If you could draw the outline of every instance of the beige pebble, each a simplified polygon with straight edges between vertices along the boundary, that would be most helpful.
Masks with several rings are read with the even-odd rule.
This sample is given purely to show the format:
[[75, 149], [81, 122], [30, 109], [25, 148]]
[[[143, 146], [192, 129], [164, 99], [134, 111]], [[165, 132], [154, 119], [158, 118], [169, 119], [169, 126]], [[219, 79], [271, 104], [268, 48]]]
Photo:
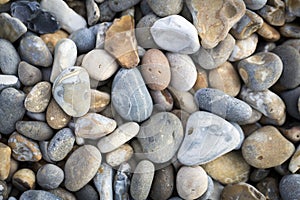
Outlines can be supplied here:
[[71, 118], [71, 117], [64, 112], [56, 102], [54, 99], [52, 99], [49, 104], [47, 108], [46, 115], [46, 120], [49, 126], [54, 129], [59, 129], [63, 128], [70, 122]]
[[236, 40], [236, 42], [232, 52], [228, 60], [232, 62], [240, 60], [245, 58], [251, 55], [255, 52], [257, 46], [258, 40], [258, 35], [254, 33], [252, 35], [245, 39], [240, 40]]
[[266, 197], [259, 191], [256, 188], [249, 184], [245, 183], [239, 183], [237, 184], [231, 185], [227, 185], [223, 190], [221, 196], [221, 200], [242, 199], [240, 200], [266, 200]]
[[91, 89], [91, 102], [89, 112], [100, 112], [105, 109], [105, 108], [110, 102], [110, 94], [106, 92], [98, 91], [100, 90]]
[[259, 29], [258, 29], [257, 33], [261, 36], [267, 41], [274, 42], [279, 40], [280, 38], [280, 33], [274, 28], [265, 22], [264, 22], [261, 28]]
[[0, 142], [0, 156], [1, 160], [0, 165], [0, 180], [6, 180], [8, 178], [10, 170], [11, 154], [11, 150], [9, 146], [5, 145], [5, 144]]
[[189, 113], [192, 113], [199, 110], [194, 99], [194, 96], [190, 93], [189, 92], [176, 90], [176, 89], [172, 87], [168, 87], [169, 90], [173, 97], [174, 101], [174, 105], [182, 110], [183, 110]]
[[40, 36], [41, 38], [47, 46], [52, 53], [53, 53], [56, 45], [58, 41], [59, 41], [64, 38], [67, 38], [68, 36], [68, 35], [65, 31], [61, 30], [59, 30], [53, 33], [44, 34]]
[[193, 87], [193, 90], [196, 91], [203, 88], [207, 88], [208, 86], [208, 78], [206, 70], [202, 68], [201, 67], [196, 65], [197, 73], [197, 78], [195, 83]]
[[110, 166], [115, 167], [116, 167], [125, 162], [126, 162], [132, 157], [133, 153], [133, 149], [129, 144], [125, 144], [121, 146], [113, 151], [106, 154], [106, 161]]
[[35, 173], [31, 170], [26, 168], [18, 170], [18, 171], [14, 174], [12, 178], [12, 182], [13, 186], [15, 186], [18, 190], [22, 191], [31, 190], [35, 188], [35, 182], [36, 184], [35, 177]]

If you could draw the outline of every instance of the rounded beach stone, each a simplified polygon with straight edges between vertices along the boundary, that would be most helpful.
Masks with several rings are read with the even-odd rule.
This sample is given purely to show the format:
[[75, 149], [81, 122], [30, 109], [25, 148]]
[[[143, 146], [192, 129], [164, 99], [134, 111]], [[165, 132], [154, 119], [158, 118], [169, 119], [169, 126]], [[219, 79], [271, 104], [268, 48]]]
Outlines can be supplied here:
[[7, 13], [4, 13], [4, 12], [0, 14], [0, 23], [2, 27], [1, 26], [0, 34], [0, 38], [6, 39], [10, 41], [10, 42], [14, 42], [27, 32], [27, 28], [26, 27], [18, 18], [12, 17]]
[[288, 165], [289, 171], [291, 171], [292, 173], [296, 173], [299, 170], [300, 166], [300, 145], [299, 145], [293, 155], [289, 163], [289, 167]]
[[171, 72], [171, 77], [170, 86], [174, 87], [176, 90], [183, 91], [187, 91], [191, 89], [194, 85], [196, 81], [197, 77], [197, 71], [195, 65], [192, 60], [188, 55], [175, 53], [166, 53], [170, 66]]
[[280, 38], [281, 37], [279, 32], [273, 27], [265, 22], [263, 22], [263, 24], [261, 28], [257, 30], [257, 33], [261, 36], [267, 41], [272, 42], [278, 41]]
[[267, 177], [270, 173], [270, 169], [255, 169], [251, 172], [250, 176], [250, 180], [254, 182], [258, 182], [261, 181]]
[[147, 199], [148, 196], [150, 191], [154, 176], [154, 170], [155, 170], [154, 166], [150, 161], [146, 160], [143, 160], [139, 162], [135, 169], [131, 180], [130, 189], [130, 193], [133, 198], [133, 199], [137, 200], [142, 199]]
[[267, 177], [261, 181], [256, 185], [257, 189], [264, 195], [265, 195], [266, 199], [278, 200], [282, 199], [280, 198], [279, 189], [279, 185], [277, 179], [276, 179], [272, 177]]
[[20, 86], [19, 78], [17, 76], [11, 75], [6, 75], [0, 74], [0, 91], [6, 88], [12, 87], [18, 89], [19, 89], [21, 85]]
[[182, 141], [183, 137], [183, 128], [180, 120], [177, 116], [172, 113], [168, 112], [159, 112], [146, 121], [142, 123], [137, 137], [141, 145], [143, 153], [145, 154], [148, 159], [155, 163], [164, 163], [170, 160], [176, 153]]
[[202, 109], [213, 113], [223, 118], [234, 122], [243, 121], [248, 119], [251, 117], [252, 111], [251, 107], [246, 103], [238, 99], [228, 95], [219, 90], [210, 88], [204, 88], [199, 90], [194, 94], [195, 100], [200, 109]]
[[141, 73], [146, 84], [150, 89], [155, 90], [162, 90], [166, 88], [169, 84], [171, 79], [171, 75], [170, 66], [167, 57], [160, 50], [156, 49], [151, 49], [147, 51], [143, 57], [142, 62], [141, 68], [140, 66]]
[[65, 181], [64, 183], [66, 188], [70, 191], [75, 192], [73, 191], [77, 191], [80, 189], [90, 181], [95, 175], [100, 166], [101, 161], [102, 159], [101, 155], [99, 151], [96, 147], [89, 145], [85, 145], [81, 147], [80, 147], [72, 153], [66, 162], [64, 169], [65, 175]]
[[167, 167], [159, 169], [155, 171], [154, 177], [149, 196], [153, 199], [167, 200], [168, 199], [172, 196], [173, 191], [175, 187], [175, 176], [174, 169], [172, 165], [167, 166]]
[[50, 51], [51, 52], [53, 53], [55, 48], [57, 44], [60, 40], [68, 37], [68, 35], [65, 31], [61, 30], [59, 30], [53, 33], [44, 34], [40, 36], [41, 38], [47, 46]]
[[280, 96], [283, 100], [285, 103], [287, 110], [288, 114], [297, 119], [300, 119], [300, 115], [299, 108], [300, 108], [298, 102], [299, 104], [300, 88], [300, 87], [298, 87], [296, 88], [291, 90], [285, 91], [280, 94]]
[[300, 38], [300, 26], [296, 24], [291, 23], [287, 23], [283, 25], [280, 29], [281, 36], [282, 35], [286, 37], [296, 38]]
[[280, 57], [273, 53], [269, 52], [260, 52], [240, 61], [238, 65], [238, 71], [246, 86], [254, 91], [263, 91], [269, 88], [277, 82], [280, 77], [283, 70], [283, 65]]
[[106, 163], [102, 163], [97, 171], [97, 172], [93, 179], [94, 184], [97, 190], [100, 197], [104, 199], [113, 199], [113, 184], [112, 186], [113, 178], [113, 168], [107, 164]]
[[232, 151], [210, 162], [203, 165], [202, 166], [204, 169], [213, 179], [218, 181], [223, 184], [233, 184], [241, 182], [246, 182], [248, 179], [250, 172], [250, 167], [249, 165], [244, 159], [239, 151]]
[[299, 142], [300, 140], [300, 126], [299, 124], [295, 124], [291, 123], [292, 124], [286, 123], [290, 125], [289, 126], [285, 126], [279, 127], [279, 129], [283, 135], [284, 136], [289, 140], [294, 143]]
[[33, 112], [36, 113], [44, 112], [46, 109], [49, 103], [51, 96], [51, 85], [49, 82], [45, 81], [44, 81], [36, 84], [30, 91], [26, 98], [25, 97], [24, 105], [27, 111]]
[[151, 114], [153, 109], [153, 105], [151, 97], [146, 87], [143, 79], [137, 67], [132, 69], [120, 69], [114, 78], [112, 86], [111, 100], [114, 107], [119, 115], [126, 120], [133, 121], [141, 122], [148, 118]]
[[7, 199], [9, 194], [9, 189], [5, 181], [0, 180], [0, 198], [5, 199]]
[[[3, 74], [17, 75], [18, 66], [20, 59], [19, 55], [14, 46], [9, 41], [4, 39], [0, 39], [0, 68]], [[3, 27], [2, 28], [3, 30]]]
[[59, 161], [63, 160], [72, 149], [75, 141], [75, 137], [71, 129], [67, 128], [64, 128], [57, 132], [51, 140], [48, 146], [48, 152], [49, 158], [53, 161]]
[[283, 200], [290, 200], [299, 198], [300, 194], [300, 175], [298, 174], [290, 174], [292, 175], [287, 175], [282, 178], [280, 182], [279, 187], [280, 193]]
[[236, 42], [232, 52], [228, 60], [232, 62], [241, 60], [242, 59], [246, 58], [253, 54], [255, 52], [258, 42], [258, 37], [255, 33], [245, 39], [240, 40], [236, 40]]
[[90, 81], [89, 76], [87, 72], [84, 68], [73, 66], [74, 67], [69, 67], [62, 71], [56, 79], [53, 85], [52, 92], [54, 98], [60, 107], [69, 115], [75, 117], [80, 117], [87, 113], [90, 107], [91, 96], [90, 89]]
[[94, 79], [98, 81], [104, 81], [108, 79], [117, 71], [119, 66], [118, 65], [114, 57], [111, 56], [107, 51], [100, 49], [94, 49], [86, 54], [83, 59], [82, 62], [81, 66], [86, 69], [92, 79]]
[[32, 86], [36, 84], [42, 80], [42, 74], [41, 70], [34, 66], [24, 61], [21, 61], [18, 66], [18, 75], [19, 79], [23, 85], [28, 86]]
[[240, 183], [232, 185], [227, 185], [223, 190], [221, 196], [221, 200], [236, 199], [241, 198], [239, 199], [248, 200], [266, 200], [266, 197], [259, 191], [256, 188], [249, 184], [245, 183]]
[[47, 123], [40, 121], [18, 121], [16, 124], [16, 130], [23, 135], [34, 140], [40, 141], [49, 140], [53, 135], [53, 130], [49, 127]]
[[24, 200], [39, 199], [56, 200], [60, 200], [62, 199], [57, 196], [49, 192], [42, 190], [28, 190], [26, 191], [21, 195], [19, 200]]
[[32, 170], [25, 168], [24, 168], [15, 172], [12, 178], [12, 182], [13, 186], [17, 188], [18, 190], [23, 191], [30, 190], [35, 188], [35, 178], [36, 180], [35, 174]]
[[80, 54], [85, 53], [93, 49], [94, 49], [96, 42], [96, 37], [94, 33], [90, 29], [86, 28], [81, 28], [83, 29], [79, 29], [73, 32], [69, 35], [69, 39], [73, 40], [77, 47], [78, 53]]
[[176, 53], [189, 54], [195, 53], [200, 49], [200, 45], [196, 28], [188, 21], [180, 15], [171, 15], [158, 20], [157, 20], [150, 29], [151, 34], [156, 44], [161, 48], [168, 51]]
[[99, 196], [97, 192], [94, 188], [94, 187], [89, 184], [86, 185], [75, 193], [76, 197], [75, 200], [83, 200], [87, 199], [92, 200], [99, 200]]
[[168, 0], [164, 1], [156, 0], [147, 0], [147, 2], [152, 11], [157, 15], [161, 17], [164, 17], [172, 15], [179, 14], [181, 11], [183, 7], [183, 0]]
[[[0, 155], [1, 159], [0, 166], [0, 180], [6, 180], [8, 177], [10, 172], [11, 160], [11, 151], [10, 147], [5, 144], [0, 142]], [[0, 196], [1, 198], [1, 194]]]
[[177, 156], [179, 160], [182, 164], [190, 166], [204, 164], [213, 160], [231, 151], [237, 147], [240, 143], [240, 134], [236, 128], [231, 124], [222, 118], [214, 114], [203, 111], [198, 111], [190, 115], [187, 122], [185, 136], [183, 141], [179, 149]]
[[118, 12], [123, 11], [135, 5], [141, 1], [139, 0], [129, 0], [125, 1], [121, 0], [109, 0], [108, 3], [109, 1], [109, 6], [113, 11]]
[[156, 90], [150, 90], [150, 93], [153, 100], [154, 106], [157, 106], [164, 111], [171, 111], [173, 107], [173, 98], [169, 91], [166, 89], [164, 90], [160, 90], [162, 91]]
[[196, 91], [202, 88], [207, 88], [208, 86], [208, 76], [206, 70], [197, 65], [196, 67], [197, 71], [197, 79], [193, 87], [193, 90]]
[[112, 151], [116, 149], [134, 137], [138, 134], [140, 128], [138, 124], [134, 122], [128, 122], [121, 125], [113, 132], [107, 136], [104, 137], [99, 140], [97, 146], [100, 150], [101, 153], [107, 153]]
[[51, 100], [47, 108], [46, 115], [46, 120], [49, 126], [54, 129], [60, 129], [64, 127], [68, 124], [71, 119], [71, 116], [67, 115], [60, 107], [53, 98]]
[[100, 112], [106, 108], [110, 102], [110, 100], [111, 98], [109, 93], [100, 91], [98, 90], [91, 89], [91, 103], [90, 107], [89, 112]]
[[37, 180], [37, 183], [44, 189], [48, 190], [57, 188], [63, 181], [64, 177], [64, 173], [62, 169], [57, 166], [53, 164], [46, 164], [39, 169], [36, 176]]
[[58, 187], [60, 188], [51, 189], [53, 190], [48, 190], [48, 192], [49, 192], [64, 200], [76, 200], [76, 199], [75, 195], [65, 189]]
[[45, 67], [49, 67], [52, 63], [53, 62], [53, 58], [51, 53], [44, 42], [40, 37], [34, 35], [30, 35], [25, 37], [20, 41], [19, 51], [22, 59], [22, 60], [34, 65]]
[[107, 164], [108, 164], [112, 167], [116, 167], [123, 163], [128, 161], [132, 156], [134, 152], [133, 153], [133, 149], [129, 144], [126, 144], [122, 145], [118, 148], [113, 151], [110, 152], [106, 154], [106, 160]]
[[19, 161], [26, 161], [35, 162], [41, 160], [42, 156], [41, 151], [40, 153], [39, 145], [35, 142], [23, 136], [16, 132], [15, 132], [9, 136], [8, 144], [12, 150], [12, 154], [13, 158]]
[[247, 8], [253, 10], [258, 10], [265, 6], [267, 2], [267, 0], [244, 0], [244, 4], [245, 3]]
[[113, 21], [114, 18], [116, 14], [116, 12], [112, 10], [109, 6], [109, 1], [105, 1], [103, 2], [99, 5], [100, 13], [100, 20], [98, 21], [103, 22], [108, 22]]
[[265, 21], [269, 24], [273, 26], [281, 26], [285, 24], [286, 12], [285, 7], [285, 3], [282, 1], [279, 0], [275, 0], [271, 3], [269, 3], [257, 11], [258, 14], [263, 17]]
[[208, 180], [207, 175], [203, 168], [201, 166], [197, 166], [191, 167], [184, 166], [179, 169], [179, 170], [176, 177], [176, 185], [177, 191], [180, 197], [184, 199], [196, 199], [198, 198], [206, 192], [208, 185]]
[[192, 112], [198, 111], [198, 107], [194, 99], [193, 95], [189, 92], [183, 91], [179, 91], [169, 86], [168, 88], [170, 92], [171, 93], [174, 100], [174, 103], [175, 107], [180, 108], [180, 109], [189, 113], [194, 113]]
[[[268, 168], [280, 165], [284, 162], [291, 157], [295, 149], [294, 145], [285, 138], [282, 135], [275, 127], [271, 126], [264, 126], [254, 132], [244, 140], [244, 142], [242, 146], [242, 150], [243, 156], [247, 163], [257, 168]], [[280, 145], [280, 148], [277, 146]]]

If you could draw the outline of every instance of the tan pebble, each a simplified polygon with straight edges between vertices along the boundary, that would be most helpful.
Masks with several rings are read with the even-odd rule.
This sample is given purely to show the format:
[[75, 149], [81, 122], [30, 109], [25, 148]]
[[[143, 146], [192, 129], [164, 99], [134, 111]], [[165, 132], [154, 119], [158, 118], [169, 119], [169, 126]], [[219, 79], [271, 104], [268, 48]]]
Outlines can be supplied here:
[[239, 184], [231, 185], [227, 185], [223, 190], [221, 196], [221, 200], [242, 199], [240, 200], [266, 200], [266, 197], [259, 191], [256, 188], [249, 184], [245, 183], [237, 183]]
[[91, 103], [90, 107], [89, 112], [100, 112], [106, 108], [106, 107], [110, 102], [110, 94], [106, 92], [99, 91], [94, 89], [91, 89]]
[[242, 40], [236, 40], [236, 42], [233, 50], [228, 60], [232, 62], [240, 60], [245, 58], [251, 55], [255, 52], [257, 46], [258, 40], [258, 35], [254, 33], [255, 34], [253, 34], [247, 38]]
[[10, 1], [11, 0], [0, 0], [0, 4], [4, 4]]
[[11, 181], [12, 178], [14, 174], [19, 168], [19, 162], [12, 158], [10, 160], [10, 169], [8, 178], [5, 180], [10, 181]]
[[26, 168], [18, 170], [13, 176], [12, 179], [12, 183], [18, 190], [22, 191], [31, 190], [35, 188], [35, 173], [31, 170]]
[[259, 29], [258, 29], [257, 33], [261, 36], [267, 41], [274, 42], [274, 41], [278, 41], [280, 38], [280, 33], [274, 28], [265, 22], [264, 22], [261, 28]]
[[106, 161], [109, 165], [113, 167], [117, 167], [118, 166], [124, 162], [126, 162], [132, 157], [133, 153], [133, 148], [128, 144], [124, 144], [115, 150], [106, 154]]
[[225, 62], [225, 63], [221, 65], [217, 68], [210, 71], [208, 80], [209, 80], [210, 87], [217, 89], [218, 89], [231, 96], [235, 96], [239, 93], [241, 86], [241, 82], [238, 73], [230, 62]]
[[248, 179], [250, 171], [250, 167], [246, 161], [244, 159], [239, 151], [233, 151], [231, 152], [226, 154], [206, 164], [202, 165], [202, 166], [207, 173], [214, 179], [218, 181], [223, 184], [233, 184], [241, 182], [246, 182]]
[[193, 87], [194, 91], [196, 91], [203, 88], [207, 88], [208, 86], [208, 79], [207, 72], [202, 68], [201, 67], [196, 65], [197, 73], [197, 78], [195, 83]]
[[284, 136], [292, 142], [295, 143], [300, 141], [300, 125], [293, 125], [290, 127], [280, 127], [279, 129]]
[[0, 142], [0, 156], [1, 160], [0, 165], [0, 180], [6, 180], [8, 178], [10, 170], [11, 154], [11, 150], [9, 146], [5, 145], [5, 144]]
[[61, 30], [59, 30], [53, 33], [51, 33], [45, 34], [40, 36], [41, 38], [47, 46], [52, 53], [53, 53], [56, 45], [58, 41], [64, 38], [67, 38], [68, 36], [68, 35], [65, 31]]
[[50, 102], [46, 112], [46, 120], [49, 126], [54, 129], [59, 129], [63, 128], [70, 122], [71, 118], [71, 117], [64, 112], [56, 102], [53, 98]]
[[267, 168], [274, 167], [280, 165], [291, 157], [295, 149], [294, 145], [281, 135], [281, 133], [275, 127], [271, 126], [264, 126], [254, 132], [244, 140], [242, 147], [242, 153], [245, 160], [251, 165], [257, 168]]
[[174, 105], [182, 110], [183, 110], [189, 113], [192, 113], [199, 110], [194, 99], [194, 96], [189, 92], [181, 91], [177, 90], [174, 88], [170, 86], [168, 88], [173, 97], [174, 101]]

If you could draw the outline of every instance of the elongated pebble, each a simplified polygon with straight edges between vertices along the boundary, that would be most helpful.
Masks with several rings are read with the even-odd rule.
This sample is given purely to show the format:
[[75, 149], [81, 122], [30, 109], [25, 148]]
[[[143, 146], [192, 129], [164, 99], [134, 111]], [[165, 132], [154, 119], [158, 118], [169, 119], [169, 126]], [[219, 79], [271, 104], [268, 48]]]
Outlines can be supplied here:
[[94, 175], [93, 181], [95, 185], [100, 197], [99, 200], [113, 200], [113, 170], [111, 166], [105, 163], [102, 163], [99, 168], [95, 176]]

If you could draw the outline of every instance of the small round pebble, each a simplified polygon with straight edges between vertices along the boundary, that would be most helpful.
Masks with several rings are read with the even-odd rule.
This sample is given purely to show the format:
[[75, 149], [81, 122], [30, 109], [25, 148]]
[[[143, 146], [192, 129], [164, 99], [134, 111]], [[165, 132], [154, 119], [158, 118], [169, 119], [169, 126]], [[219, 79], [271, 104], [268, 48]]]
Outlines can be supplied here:
[[18, 190], [22, 191], [31, 190], [29, 189], [34, 189], [36, 183], [36, 178], [35, 174], [32, 170], [25, 168], [24, 168], [15, 172], [12, 178], [12, 183]]
[[62, 199], [55, 195], [49, 192], [42, 190], [28, 190], [23, 193], [22, 194], [19, 199], [20, 200], [30, 200], [34, 199], [39, 200], [45, 199], [50, 200], [62, 200]]
[[90, 29], [86, 28], [82, 28], [82, 29], [77, 30], [70, 35], [69, 38], [69, 39], [73, 40], [77, 47], [78, 53], [80, 54], [85, 53], [89, 51], [90, 51], [95, 48], [96, 41], [96, 37], [95, 35]]
[[[20, 57], [15, 48], [9, 41], [4, 39], [0, 39], [0, 68], [3, 74], [17, 75], [18, 65], [21, 60], [20, 59]], [[1, 29], [3, 29], [2, 27]]]
[[49, 127], [47, 123], [40, 121], [18, 121], [16, 124], [16, 130], [23, 135], [34, 140], [40, 141], [49, 140], [53, 135], [53, 130]]
[[47, 46], [50, 51], [51, 52], [53, 53], [57, 43], [62, 39], [65, 38], [69, 37], [68, 36], [68, 35], [65, 31], [61, 30], [59, 30], [53, 33], [50, 33], [44, 34], [40, 36], [41, 38]]
[[160, 108], [165, 111], [171, 111], [173, 107], [174, 101], [172, 96], [170, 92], [166, 89], [161, 91], [155, 90], [150, 90], [150, 93], [153, 100], [154, 106], [158, 106]]
[[164, 1], [156, 0], [147, 0], [147, 2], [149, 6], [155, 14], [161, 17], [164, 17], [172, 15], [179, 14], [181, 11], [183, 7], [183, 0], [168, 0]]
[[[6, 39], [10, 41], [10, 42], [14, 42], [26, 33], [27, 29], [25, 25], [18, 19], [14, 17], [12, 17], [7, 13], [2, 12], [0, 15], [0, 22], [1, 26], [0, 33], [0, 38]], [[5, 5], [9, 5], [11, 4], [7, 4]], [[4, 0], [0, 0], [2, 1]]]
[[18, 66], [18, 76], [22, 84], [26, 86], [32, 86], [36, 84], [42, 80], [42, 74], [41, 70], [34, 66], [24, 61], [21, 61]]
[[291, 200], [298, 199], [300, 195], [300, 174], [290, 174], [292, 175], [287, 175], [282, 178], [279, 185], [280, 193], [283, 200]]
[[55, 129], [59, 129], [63, 128], [68, 124], [71, 119], [71, 116], [67, 115], [60, 107], [53, 98], [51, 100], [47, 108], [46, 115], [46, 119], [47, 123], [51, 128]]
[[98, 90], [91, 89], [91, 102], [89, 112], [100, 112], [106, 108], [110, 102], [111, 97], [109, 93], [100, 91]]
[[64, 177], [64, 173], [62, 169], [57, 166], [53, 164], [46, 164], [39, 169], [36, 176], [37, 180], [37, 183], [44, 189], [48, 190], [57, 188], [63, 181]]
[[121, 146], [113, 151], [110, 152], [106, 154], [106, 160], [107, 164], [108, 164], [112, 167], [116, 167], [123, 163], [128, 161], [133, 155], [133, 149], [129, 144], [125, 144]]
[[267, 0], [244, 0], [244, 4], [245, 3], [247, 8], [253, 10], [258, 10], [265, 6], [267, 2]]

